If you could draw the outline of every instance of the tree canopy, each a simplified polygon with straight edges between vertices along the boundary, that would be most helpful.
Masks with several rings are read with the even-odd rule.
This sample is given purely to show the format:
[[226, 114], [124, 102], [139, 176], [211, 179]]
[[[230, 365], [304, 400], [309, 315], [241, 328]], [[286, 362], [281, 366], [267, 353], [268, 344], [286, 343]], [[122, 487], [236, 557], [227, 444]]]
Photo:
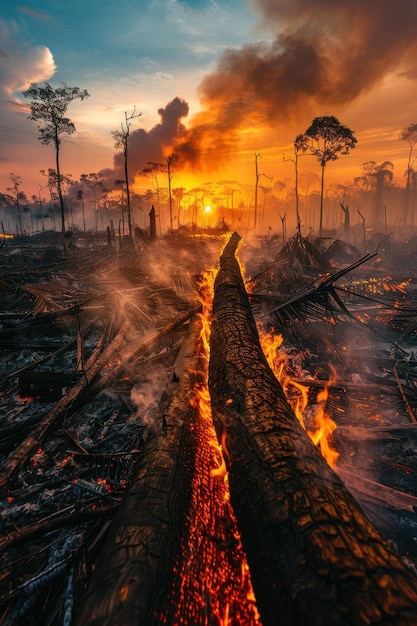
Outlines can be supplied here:
[[68, 107], [71, 102], [77, 99], [83, 100], [91, 95], [85, 90], [82, 90], [78, 87], [70, 87], [64, 84], [60, 87], [54, 88], [46, 81], [43, 86], [33, 83], [30, 86], [23, 94], [26, 98], [30, 98], [31, 115], [29, 117], [32, 121], [41, 122], [38, 126], [39, 130], [40, 141], [46, 145], [57, 142], [60, 134], [64, 133], [69, 134], [73, 134], [76, 129], [74, 123], [65, 115]]
[[304, 134], [298, 135], [295, 141], [295, 148], [304, 152], [309, 152], [316, 157], [323, 168], [328, 162], [337, 160], [339, 153], [343, 155], [348, 154], [350, 150], [354, 148], [357, 142], [352, 130], [346, 126], [342, 125], [336, 117], [332, 116], [325, 116], [321, 117], [316, 117]]
[[296, 156], [300, 152], [307, 153], [317, 157], [322, 170], [321, 183], [320, 216], [319, 221], [319, 236], [322, 237], [323, 206], [324, 186], [324, 172], [326, 164], [330, 161], [334, 161], [338, 159], [339, 153], [345, 155], [349, 153], [350, 149], [354, 148], [357, 142], [351, 129], [341, 124], [337, 118], [333, 116], [315, 117], [312, 123], [304, 133], [297, 136], [294, 142], [294, 147]]

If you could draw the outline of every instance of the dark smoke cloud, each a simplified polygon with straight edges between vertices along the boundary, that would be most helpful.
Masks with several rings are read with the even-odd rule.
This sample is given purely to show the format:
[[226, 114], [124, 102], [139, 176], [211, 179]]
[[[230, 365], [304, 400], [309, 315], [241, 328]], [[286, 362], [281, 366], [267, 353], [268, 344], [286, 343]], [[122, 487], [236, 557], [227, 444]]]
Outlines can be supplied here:
[[[148, 162], [165, 163], [166, 156], [170, 153], [175, 142], [185, 137], [187, 131], [181, 120], [187, 116], [189, 111], [189, 106], [183, 99], [176, 97], [163, 108], [158, 109], [161, 121], [148, 131], [141, 129], [134, 130], [130, 132], [128, 143], [128, 164], [131, 177], [138, 174], [146, 167]], [[116, 179], [124, 179], [124, 158], [122, 153], [117, 153], [114, 158], [114, 170], [107, 169], [102, 171], [105, 186], [111, 187]]]
[[411, 79], [416, 75], [415, 53], [417, 49], [417, 2], [410, 0], [300, 0], [252, 0], [253, 4], [262, 11], [264, 27], [274, 34], [273, 42], [245, 46], [238, 50], [227, 50], [219, 61], [217, 70], [203, 79], [199, 89], [203, 109], [192, 121], [186, 136], [176, 144], [175, 151], [185, 164], [201, 165], [202, 160], [210, 168], [239, 145], [241, 129], [253, 127], [273, 127], [299, 119], [301, 124], [299, 131], [316, 115], [333, 114], [331, 107], [345, 105], [369, 90], [390, 72], [400, 68]]

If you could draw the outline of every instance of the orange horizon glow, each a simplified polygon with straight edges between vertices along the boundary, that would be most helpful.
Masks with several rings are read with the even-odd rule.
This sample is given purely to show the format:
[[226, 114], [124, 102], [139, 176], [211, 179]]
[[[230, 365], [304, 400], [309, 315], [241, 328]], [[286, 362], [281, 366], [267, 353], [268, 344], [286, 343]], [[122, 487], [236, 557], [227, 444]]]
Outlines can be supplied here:
[[[258, 230], [280, 232], [281, 224], [276, 201], [286, 203], [282, 211], [287, 213], [287, 224], [290, 229], [295, 227], [296, 221], [293, 196], [295, 182], [293, 158], [293, 141], [296, 133], [304, 130], [311, 117], [305, 114], [301, 118], [289, 120], [288, 125], [275, 128], [246, 126], [238, 129], [237, 141], [228, 146], [232, 152], [216, 151], [216, 145], [208, 145], [210, 151], [198, 153], [198, 165], [173, 163], [172, 188], [184, 188], [186, 196], [179, 202], [173, 197], [174, 228], [186, 224], [195, 223], [200, 227], [215, 227], [224, 220], [233, 229], [243, 230], [254, 228], [255, 154], [262, 156], [258, 162], [260, 176], [258, 194]], [[378, 125], [383, 121], [376, 118], [373, 125], [369, 111], [364, 114], [357, 103], [353, 103], [338, 118], [354, 131], [359, 143], [350, 153], [327, 165], [325, 175], [325, 201], [334, 213], [323, 227], [330, 229], [339, 227], [340, 219], [336, 213], [340, 202], [345, 196], [352, 209], [352, 223], [358, 222], [357, 206], [352, 198], [354, 179], [362, 174], [361, 165], [370, 160], [380, 163], [390, 159], [394, 164], [393, 183], [403, 190], [405, 183], [404, 173], [407, 166], [407, 144], [399, 138], [399, 132], [409, 121], [410, 114], [396, 125], [396, 117], [389, 128]], [[111, 170], [114, 151], [109, 140], [95, 145], [92, 153], [93, 136], [89, 133], [82, 136], [64, 137], [61, 150], [62, 170], [67, 175], [74, 167], [73, 180], [77, 181], [81, 173]], [[55, 165], [52, 146], [41, 146], [34, 131], [21, 168], [17, 161], [0, 162], [0, 170], [3, 174], [3, 192], [9, 185], [7, 179], [11, 171], [22, 177], [22, 189], [29, 199], [40, 194], [48, 201], [46, 190], [39, 191], [45, 180], [39, 173], [39, 162], [46, 169]], [[160, 172], [156, 180], [137, 173], [131, 187], [133, 192], [143, 196], [148, 190], [156, 193], [156, 185], [166, 194], [168, 185], [167, 176]], [[317, 233], [318, 213], [302, 209], [302, 234], [307, 235], [311, 229]], [[317, 158], [307, 156], [299, 159], [299, 175], [306, 173], [321, 174]], [[388, 224], [395, 225], [401, 217], [400, 206], [388, 204]], [[160, 213], [164, 220], [159, 235], [169, 228], [166, 198], [162, 203]], [[233, 194], [221, 193], [219, 183], [229, 184], [236, 189]], [[368, 107], [375, 107], [373, 95], [369, 94], [363, 98]], [[310, 196], [319, 194], [319, 184], [316, 180], [309, 191]], [[285, 190], [281, 192], [274, 189], [275, 183], [285, 183]], [[86, 209], [91, 211], [92, 203], [86, 191]], [[36, 170], [31, 169], [31, 155], [36, 155]], [[138, 226], [147, 227], [145, 211]], [[188, 125], [191, 130], [196, 122], [192, 119]], [[304, 196], [300, 192], [300, 202], [304, 203]], [[211, 206], [212, 211], [205, 210], [205, 206]]]
[[[293, 141], [297, 133], [305, 130], [306, 123], [293, 124], [283, 129], [278, 128], [273, 132], [267, 128], [242, 128], [239, 133], [241, 140], [230, 154], [217, 154], [212, 150], [205, 154], [203, 149], [199, 154], [200, 165], [191, 171], [190, 167], [174, 167], [173, 186], [191, 190], [207, 183], [225, 179], [238, 181], [242, 185], [255, 185], [254, 153], [260, 153], [259, 169], [262, 175], [272, 177], [272, 181], [294, 179], [293, 164], [289, 161], [293, 156]], [[340, 116], [340, 120], [350, 126], [358, 140], [356, 148], [348, 155], [339, 157], [337, 161], [328, 164], [326, 171], [326, 184], [350, 185], [361, 172], [361, 166], [371, 159], [378, 163], [389, 160], [394, 163], [394, 180], [400, 187], [404, 185], [404, 175], [407, 165], [407, 144], [399, 139], [401, 126], [391, 129], [379, 127], [356, 129], [355, 122]], [[94, 145], [94, 138], [89, 134], [81, 139], [76, 136], [69, 138], [63, 137], [61, 149], [62, 170], [65, 175], [72, 174], [74, 180], [78, 180], [82, 173], [105, 171], [112, 166], [114, 150], [109, 139]], [[15, 154], [13, 159], [0, 163], [1, 191], [5, 193], [11, 171], [22, 177], [22, 188], [28, 197], [39, 194], [39, 186], [45, 182], [38, 170], [55, 166], [53, 148], [40, 145], [35, 133], [33, 133], [24, 152]], [[320, 168], [315, 157], [302, 157], [299, 164], [300, 172], [309, 171], [319, 174]], [[152, 187], [152, 180], [132, 171], [135, 177], [132, 188], [140, 192]], [[163, 174], [158, 174], [162, 186], [166, 186]], [[410, 123], [407, 116], [404, 125]], [[261, 184], [269, 181], [260, 179]]]

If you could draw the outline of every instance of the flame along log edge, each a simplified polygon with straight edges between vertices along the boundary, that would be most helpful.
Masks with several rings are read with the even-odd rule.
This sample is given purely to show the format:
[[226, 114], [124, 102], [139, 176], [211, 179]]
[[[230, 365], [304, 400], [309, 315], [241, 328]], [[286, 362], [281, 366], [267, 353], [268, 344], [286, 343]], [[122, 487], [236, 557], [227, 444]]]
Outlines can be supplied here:
[[209, 385], [214, 425], [226, 456], [231, 500], [249, 565], [252, 582], [263, 626], [328, 626], [381, 624], [385, 626], [417, 624], [417, 579], [385, 541], [366, 517], [334, 471], [329, 467], [296, 418], [286, 399], [281, 386], [269, 366], [262, 350], [236, 253], [241, 237], [234, 232], [220, 257], [220, 267], [215, 280], [210, 342]]

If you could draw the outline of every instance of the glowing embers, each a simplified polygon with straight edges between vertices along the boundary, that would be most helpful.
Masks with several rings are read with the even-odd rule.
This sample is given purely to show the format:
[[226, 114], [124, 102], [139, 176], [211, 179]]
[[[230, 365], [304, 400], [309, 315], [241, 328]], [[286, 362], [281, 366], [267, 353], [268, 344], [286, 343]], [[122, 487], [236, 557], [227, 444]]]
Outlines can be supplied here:
[[180, 555], [174, 569], [172, 596], [175, 600], [173, 614], [169, 608], [166, 614], [159, 616], [161, 623], [194, 626], [198, 625], [229, 626], [253, 626], [261, 624], [251, 583], [248, 564], [242, 547], [235, 517], [231, 507], [226, 468], [224, 459], [225, 443], [219, 444], [212, 421], [210, 398], [207, 386], [207, 366], [210, 307], [213, 276], [206, 274], [201, 286], [200, 293], [203, 309], [201, 320], [202, 371], [197, 372], [191, 404], [197, 409], [197, 419], [192, 425], [195, 442], [195, 455], [189, 507], [187, 513], [187, 530], [181, 539]]
[[285, 352], [279, 349], [283, 342], [282, 334], [264, 333], [259, 326], [259, 334], [262, 347], [269, 364], [281, 384], [288, 401], [301, 424], [312, 440], [315, 445], [319, 446], [323, 456], [331, 467], [335, 466], [339, 453], [332, 447], [332, 434], [337, 426], [325, 410], [328, 397], [328, 386], [332, 384], [333, 380], [323, 381], [323, 387], [317, 394], [314, 402], [309, 404], [309, 387], [296, 381], [288, 372], [288, 358]]
[[198, 418], [194, 426], [194, 434], [196, 438], [196, 450], [195, 469], [191, 486], [191, 502], [187, 513], [188, 533], [182, 538], [181, 559], [175, 566], [175, 580], [178, 587], [175, 594], [178, 599], [175, 613], [163, 622], [193, 626], [198, 625], [247, 626], [260, 624], [246, 558], [243, 551], [234, 515], [229, 502], [229, 494], [226, 469], [222, 453], [222, 447], [218, 444], [211, 417], [208, 391], [202, 376], [202, 381], [195, 385], [195, 396], [192, 403], [198, 410]]

